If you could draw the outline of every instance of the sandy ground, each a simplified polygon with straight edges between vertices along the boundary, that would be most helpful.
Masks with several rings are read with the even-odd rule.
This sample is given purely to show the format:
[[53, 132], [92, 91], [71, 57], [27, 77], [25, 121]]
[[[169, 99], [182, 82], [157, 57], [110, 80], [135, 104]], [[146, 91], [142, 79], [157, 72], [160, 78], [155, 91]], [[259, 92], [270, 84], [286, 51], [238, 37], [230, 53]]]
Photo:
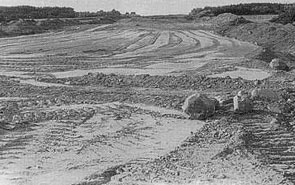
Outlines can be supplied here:
[[96, 112], [87, 120], [83, 120], [83, 118], [72, 120], [65, 119], [57, 121], [54, 120], [38, 123], [31, 127], [17, 132], [1, 135], [1, 170], [0, 181], [2, 185], [17, 184], [26, 184], [31, 185], [46, 184], [50, 185], [69, 184], [77, 183], [82, 179], [94, 173], [101, 172], [112, 166], [129, 162], [137, 162], [142, 163], [160, 156], [170, 151], [180, 144], [191, 132], [200, 129], [203, 125], [201, 121], [185, 120], [180, 120], [173, 118], [163, 117], [163, 115], [172, 113], [182, 115], [181, 112], [158, 109], [159, 116], [153, 116], [153, 112], [149, 109], [156, 110], [152, 107], [146, 107], [139, 105], [133, 106], [117, 103], [112, 104], [90, 105], [78, 105], [64, 106], [41, 110], [47, 112], [52, 111], [86, 109], [84, 110]]
[[[250, 88], [255, 85], [251, 80], [266, 79], [263, 83], [270, 86], [280, 87], [280, 82], [269, 85], [267, 79], [272, 73], [266, 69], [253, 69], [235, 66], [250, 61], [245, 55], [262, 49], [253, 44], [219, 36], [192, 23], [167, 24], [144, 22], [122, 22], [111, 25], [97, 26], [87, 30], [41, 34], [0, 39], [0, 106], [1, 110], [0, 149], [0, 185], [82, 185], [105, 184], [259, 184], [278, 184], [284, 182], [285, 167], [280, 165], [286, 159], [278, 160], [273, 157], [275, 168], [265, 166], [256, 153], [263, 154], [261, 147], [248, 153], [247, 149], [254, 147], [261, 142], [269, 144], [273, 141], [271, 137], [253, 142], [251, 146], [241, 147], [242, 155], [237, 148], [242, 140], [240, 132], [252, 131], [256, 126], [262, 129], [252, 134], [261, 139], [261, 135], [268, 127], [263, 126], [271, 120], [255, 119], [255, 124], [243, 123], [230, 119], [218, 128], [220, 117], [230, 117], [228, 112], [219, 112], [217, 116], [205, 121], [190, 120], [179, 110], [186, 96], [197, 92], [198, 87], [211, 96], [231, 96], [242, 87]], [[288, 154], [285, 150], [278, 155], [284, 155], [293, 162], [293, 151]], [[283, 130], [270, 130], [278, 137]], [[289, 131], [284, 133], [287, 139], [293, 139]], [[122, 75], [142, 75], [137, 77], [131, 76], [115, 76], [111, 73]], [[225, 79], [212, 78], [228, 76], [241, 79], [223, 78]], [[164, 87], [157, 85], [164, 81], [169, 85]], [[92, 74], [91, 73], [104, 72], [107, 76]], [[146, 78], [145, 84], [135, 84]], [[287, 141], [283, 139], [276, 143], [279, 145]], [[235, 151], [228, 155], [224, 155], [228, 150]], [[271, 111], [268, 116], [276, 117]], [[49, 79], [50, 83], [39, 79]], [[177, 87], [173, 86], [173, 82], [177, 82]], [[264, 146], [271, 151], [269, 145]], [[247, 181], [252, 176], [254, 180]], [[9, 110], [12, 115], [4, 111]], [[290, 84], [283, 83], [284, 87]]]
[[106, 25], [97, 27], [84, 31], [52, 33], [43, 35], [23, 36], [9, 39], [3, 38], [0, 45], [1, 50], [0, 54], [2, 71], [4, 75], [23, 77], [19, 71], [28, 72], [35, 72], [54, 75], [58, 78], [78, 76], [83, 76], [90, 72], [102, 72], [107, 74], [116, 73], [114, 74], [133, 75], [145, 74], [156, 75], [180, 75], [190, 71], [196, 71], [204, 65], [213, 63], [217, 60], [231, 64], [245, 60], [245, 55], [260, 48], [255, 45], [233, 39], [220, 37], [213, 34], [208, 31], [198, 30], [193, 27], [189, 30], [182, 30], [175, 26], [174, 29], [168, 29], [164, 27], [162, 29], [134, 27], [124, 27], [119, 23], [112, 25]]

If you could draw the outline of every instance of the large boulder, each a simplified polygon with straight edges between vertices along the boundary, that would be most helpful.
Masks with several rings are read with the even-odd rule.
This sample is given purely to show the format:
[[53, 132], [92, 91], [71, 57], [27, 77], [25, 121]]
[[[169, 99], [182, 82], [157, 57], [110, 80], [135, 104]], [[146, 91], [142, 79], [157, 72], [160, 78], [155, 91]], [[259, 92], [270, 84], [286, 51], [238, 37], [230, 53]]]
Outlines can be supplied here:
[[278, 58], [276, 58], [272, 60], [269, 65], [270, 65], [271, 68], [277, 70], [281, 70], [288, 71], [289, 69], [288, 65], [282, 60]]
[[239, 113], [247, 113], [252, 111], [253, 109], [253, 104], [251, 100], [248, 96], [241, 96], [237, 95], [233, 98], [234, 106], [234, 112]]
[[186, 99], [183, 106], [182, 107], [183, 111], [190, 116], [190, 119], [196, 119], [203, 120], [213, 115], [214, 115], [215, 111], [219, 106], [219, 102], [216, 99], [208, 98], [206, 95], [197, 93], [190, 96]]
[[252, 89], [251, 95], [251, 99], [258, 99], [272, 101], [278, 101], [280, 99], [280, 95], [276, 92], [270, 89], [266, 89], [256, 88], [253, 90]]

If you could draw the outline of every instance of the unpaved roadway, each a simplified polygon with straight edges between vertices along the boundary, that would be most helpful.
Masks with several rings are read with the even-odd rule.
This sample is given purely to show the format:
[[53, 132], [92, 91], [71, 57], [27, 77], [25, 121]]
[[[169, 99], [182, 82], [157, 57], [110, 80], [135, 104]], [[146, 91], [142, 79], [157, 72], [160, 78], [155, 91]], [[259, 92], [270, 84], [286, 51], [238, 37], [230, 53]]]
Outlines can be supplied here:
[[81, 76], [91, 72], [97, 72], [121, 74], [179, 75], [191, 72], [198, 72], [198, 68], [207, 64], [217, 66], [229, 65], [241, 62], [245, 60], [245, 55], [261, 48], [253, 44], [215, 35], [208, 31], [200, 30], [195, 27], [181, 29], [181, 26], [172, 28], [165, 28], [165, 26], [161, 29], [130, 26], [118, 23], [114, 25], [100, 26], [84, 31], [50, 33], [30, 36], [23, 36], [12, 38], [4, 38], [0, 39], [0, 64], [3, 75], [9, 71], [18, 71], [39, 73], [61, 77]]
[[28, 128], [14, 132], [6, 132], [0, 136], [1, 145], [0, 176], [1, 185], [11, 185], [15, 184], [24, 185], [49, 185], [72, 184], [77, 183], [93, 173], [101, 173], [108, 168], [129, 162], [136, 163], [142, 163], [163, 155], [172, 150], [182, 142], [192, 131], [196, 131], [203, 126], [203, 122], [181, 119], [176, 119], [165, 115], [177, 114], [181, 116], [182, 112], [138, 105], [132, 105], [116, 103], [109, 104], [87, 105], [88, 104], [52, 107], [38, 110], [43, 112], [74, 111], [82, 110], [86, 112], [94, 112], [89, 118], [85, 118], [81, 113], [79, 118], [74, 119], [68, 118], [57, 120], [51, 120], [38, 123]]
[[[198, 73], [200, 68], [205, 71], [229, 66], [246, 60], [245, 55], [259, 49], [256, 45], [229, 38], [220, 37], [208, 31], [199, 29], [193, 25], [189, 28], [183, 28], [178, 25], [160, 28], [150, 28], [143, 26], [129, 26], [122, 23], [112, 25], [100, 26], [84, 31], [79, 30], [0, 39], [0, 74], [9, 77], [0, 82], [7, 85], [6, 81], [12, 81], [17, 84], [31, 84], [23, 93], [16, 88], [13, 94], [18, 94], [25, 99], [36, 95], [36, 101], [30, 100], [20, 107], [19, 112], [34, 116], [20, 128], [10, 131], [1, 128], [0, 143], [0, 185], [69, 185], [81, 182], [93, 174], [98, 174], [111, 167], [127, 163], [135, 163], [139, 164], [162, 156], [181, 144], [184, 140], [203, 126], [204, 122], [188, 120], [182, 113], [174, 110], [135, 104], [122, 104], [122, 102], [114, 102], [121, 90], [117, 92], [109, 92], [108, 97], [109, 102], [98, 103], [105, 100], [97, 100], [87, 99], [96, 89], [89, 87], [81, 87], [77, 88], [66, 84], [52, 84], [35, 81], [40, 76], [50, 78], [61, 78], [86, 75], [90, 72], [97, 72], [121, 74], [179, 75], [184, 74]], [[170, 91], [158, 93], [159, 89], [149, 89], [156, 94], [154, 102], [167, 98]], [[10, 102], [23, 102], [12, 95], [7, 94], [0, 101], [1, 105]], [[141, 93], [135, 90], [133, 96], [138, 93], [144, 102], [146, 96], [144, 88]], [[67, 92], [75, 92], [78, 97], [68, 100]], [[49, 97], [58, 99], [53, 103], [48, 101]], [[46, 120], [38, 119], [46, 116]], [[194, 93], [191, 91], [186, 94]]]

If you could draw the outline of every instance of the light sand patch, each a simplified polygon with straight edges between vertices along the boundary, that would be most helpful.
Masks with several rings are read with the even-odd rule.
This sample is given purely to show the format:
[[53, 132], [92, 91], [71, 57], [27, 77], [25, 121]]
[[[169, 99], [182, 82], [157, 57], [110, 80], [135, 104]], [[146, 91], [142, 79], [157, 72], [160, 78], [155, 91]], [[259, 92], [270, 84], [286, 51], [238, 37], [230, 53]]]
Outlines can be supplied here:
[[87, 30], [84, 32], [91, 32], [100, 31], [102, 29], [106, 29], [108, 27], [112, 26], [112, 24], [104, 24], [106, 25], [101, 25]]
[[[112, 166], [129, 162], [142, 162], [154, 159], [165, 154], [173, 149], [189, 136], [191, 132], [200, 129], [204, 123], [200, 121], [192, 120], [182, 120], [171, 118], [159, 117], [155, 117], [147, 113], [132, 112], [127, 104], [113, 103], [115, 104], [97, 104], [90, 107], [97, 111], [93, 117], [82, 124], [76, 125], [70, 121], [50, 121], [39, 123], [31, 130], [24, 133], [9, 134], [4, 136], [0, 136], [2, 145], [17, 138], [28, 138], [24, 144], [12, 151], [5, 151], [2, 156], [3, 158], [0, 162], [1, 169], [0, 179], [8, 183], [6, 185], [69, 185], [79, 182], [86, 177], [94, 173], [102, 172]], [[153, 110], [156, 108], [137, 104], [129, 106], [141, 108], [148, 111], [152, 110], [162, 114], [171, 113], [181, 114], [180, 112], [161, 108]], [[118, 118], [118, 114], [124, 116]], [[77, 105], [76, 109], [82, 108]], [[72, 104], [71, 108], [76, 107]]]
[[215, 78], [216, 77], [221, 77], [223, 78], [229, 76], [232, 78], [236, 78], [240, 77], [247, 80], [262, 80], [267, 78], [271, 76], [271, 74], [267, 72], [260, 69], [255, 69], [240, 67], [235, 67], [238, 69], [235, 71], [228, 71], [223, 73], [211, 75], [209, 77]]
[[199, 34], [199, 32], [194, 31], [196, 32], [185, 31], [185, 34], [192, 38], [193, 38], [199, 41], [200, 45], [200, 48], [206, 48], [210, 47], [214, 45], [213, 39], [208, 37], [207, 35], [207, 37], [201, 34]]
[[191, 32], [195, 34], [206, 38], [206, 37], [209, 38], [218, 40], [218, 42], [219, 42], [221, 46], [229, 47], [233, 47], [233, 45], [234, 39], [232, 39], [224, 37], [219, 36], [212, 33], [208, 31], [200, 30], [192, 30]]
[[0, 56], [0, 59], [26, 59], [38, 57], [43, 56], [42, 54], [11, 54], [7, 55], [4, 55]]
[[131, 68], [115, 68], [108, 67], [110, 68], [105, 68], [90, 70], [78, 70], [62, 72], [52, 73], [55, 77], [60, 78], [66, 78], [73, 77], [82, 76], [86, 75], [91, 72], [92, 73], [98, 73], [98, 72], [106, 74], [128, 75], [139, 75], [143, 74], [156, 75], [164, 75], [169, 73], [173, 71], [174, 70], [168, 69], [149, 69]]
[[201, 60], [193, 60], [189, 62], [175, 63], [165, 62], [161, 63], [153, 64], [146, 67], [148, 69], [155, 69], [159, 70], [160, 69], [164, 69], [171, 70], [171, 72], [175, 72], [179, 71], [188, 70], [196, 69], [200, 67], [201, 67], [207, 63], [205, 62], [201, 62]]
[[157, 39], [152, 45], [142, 48], [136, 52], [149, 52], [157, 49], [163, 46], [168, 44], [169, 42], [169, 32], [167, 31], [162, 31], [161, 33], [160, 31], [160, 35]]
[[0, 101], [15, 101], [24, 100], [27, 98], [15, 97], [0, 97]]
[[2, 75], [12, 77], [27, 78], [30, 76], [26, 75], [26, 72], [16, 71], [5, 71], [1, 70], [3, 71], [0, 70], [0, 75]]
[[75, 70], [71, 71], [59, 72], [51, 73], [57, 78], [65, 78], [81, 76], [87, 75], [89, 73], [96, 73], [100, 72], [101, 73], [107, 74], [128, 75], [137, 75], [148, 74], [153, 76], [158, 75], [181, 75], [176, 73], [179, 71], [192, 70], [193, 70], [197, 69], [202, 66], [206, 64], [206, 62], [202, 62], [199, 60], [192, 60], [188, 62], [176, 63], [174, 63], [166, 62], [154, 64], [148, 66], [144, 68], [130, 68], [114, 67], [116, 66], [111, 67], [89, 70]]
[[60, 87], [64, 87], [68, 85], [56, 84], [58, 83], [52, 83], [40, 82], [33, 79], [29, 79], [23, 80], [21, 78], [20, 83], [24, 84], [28, 84], [41, 87], [53, 87], [51, 86], [55, 87], [53, 86]]
[[125, 57], [128, 52], [129, 54], [129, 51], [131, 51], [135, 50], [139, 48], [141, 48], [147, 45], [148, 43], [149, 45], [150, 40], [155, 36], [151, 34], [152, 35], [148, 35], [146, 36], [142, 39], [141, 39], [137, 42], [131, 45], [126, 48], [127, 53], [125, 53]]

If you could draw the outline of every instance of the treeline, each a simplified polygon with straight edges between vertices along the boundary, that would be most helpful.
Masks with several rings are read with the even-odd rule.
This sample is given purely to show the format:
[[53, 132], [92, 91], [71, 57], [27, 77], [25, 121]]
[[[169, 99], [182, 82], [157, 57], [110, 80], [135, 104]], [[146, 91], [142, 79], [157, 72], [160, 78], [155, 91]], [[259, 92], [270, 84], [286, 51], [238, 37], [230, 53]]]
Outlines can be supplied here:
[[42, 7], [22, 6], [18, 6], [14, 7], [0, 7], [0, 21], [8, 21], [22, 19], [34, 19], [53, 18], [72, 18], [76, 17], [76, 13], [73, 8], [65, 7]]
[[0, 22], [8, 22], [12, 20], [27, 19], [38, 19], [59, 18], [66, 18], [87, 17], [101, 17], [109, 19], [117, 20], [123, 17], [126, 17], [126, 14], [122, 14], [118, 11], [114, 9], [111, 11], [102, 11], [102, 10], [95, 12], [75, 12], [73, 8], [65, 7], [42, 7], [22, 6], [18, 6], [14, 7], [0, 7]]
[[279, 14], [279, 16], [272, 19], [271, 22], [274, 22], [283, 24], [294, 23], [295, 21], [295, 7], [292, 7], [283, 12]]
[[209, 15], [216, 16], [220, 14], [226, 13], [230, 13], [238, 15], [260, 15], [275, 14], [279, 14], [283, 12], [291, 6], [294, 6], [294, 4], [290, 4], [270, 3], [250, 3], [248, 4], [241, 4], [224, 6], [214, 7], [197, 8], [193, 9], [190, 13], [190, 16], [196, 16], [202, 12], [206, 12], [206, 15]]
[[114, 9], [111, 11], [105, 11], [101, 10], [96, 12], [77, 12], [77, 16], [80, 17], [106, 17], [114, 19], [117, 19], [122, 17], [122, 14], [118, 11]]

